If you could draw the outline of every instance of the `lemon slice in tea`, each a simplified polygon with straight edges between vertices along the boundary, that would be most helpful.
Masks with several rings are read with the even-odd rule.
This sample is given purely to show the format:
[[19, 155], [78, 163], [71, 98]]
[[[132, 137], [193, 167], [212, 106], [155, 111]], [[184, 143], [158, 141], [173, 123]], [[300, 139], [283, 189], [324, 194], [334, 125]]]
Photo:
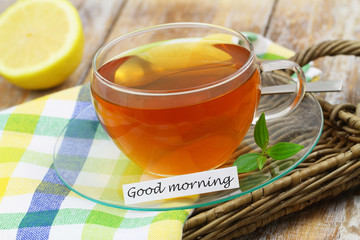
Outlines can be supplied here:
[[78, 12], [72, 4], [66, 0], [27, 0], [17, 2], [11, 6], [0, 15], [0, 75], [17, 86], [28, 89], [44, 89], [56, 86], [64, 81], [76, 68], [81, 60], [83, 50], [84, 40], [82, 27]]
[[172, 40], [153, 45], [153, 47], [148, 47], [142, 46], [143, 51], [135, 49], [126, 54], [135, 54], [124, 61], [116, 71], [114, 82], [120, 85], [128, 87], [134, 87], [148, 84], [159, 79], [161, 77], [187, 71], [191, 71], [209, 68], [215, 66], [219, 66], [219, 63], [232, 64], [232, 56], [216, 47], [216, 44], [220, 44], [218, 39], [196, 38], [191, 38], [187, 39], [180, 39]]

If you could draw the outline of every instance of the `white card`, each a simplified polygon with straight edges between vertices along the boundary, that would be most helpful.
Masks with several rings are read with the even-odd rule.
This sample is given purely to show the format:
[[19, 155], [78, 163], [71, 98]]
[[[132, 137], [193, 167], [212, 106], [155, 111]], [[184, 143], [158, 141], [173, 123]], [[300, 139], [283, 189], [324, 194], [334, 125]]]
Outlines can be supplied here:
[[237, 167], [233, 166], [233, 167], [224, 168], [189, 174], [170, 177], [123, 185], [123, 189], [125, 205], [172, 198], [219, 191], [239, 188], [239, 183], [237, 171]]

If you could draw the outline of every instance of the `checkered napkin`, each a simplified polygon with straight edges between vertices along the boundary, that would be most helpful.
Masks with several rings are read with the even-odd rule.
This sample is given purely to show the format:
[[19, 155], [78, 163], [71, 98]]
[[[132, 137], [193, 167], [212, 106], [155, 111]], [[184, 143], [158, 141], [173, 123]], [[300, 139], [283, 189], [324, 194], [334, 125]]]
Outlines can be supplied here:
[[[59, 178], [55, 171], [53, 163], [53, 153], [57, 138], [66, 125], [85, 108], [91, 105], [90, 98], [89, 85], [86, 84], [43, 97], [0, 112], [0, 239], [138, 239], [181, 239], [182, 233], [182, 227], [191, 210], [157, 211], [137, 211], [120, 209], [99, 204], [81, 197], [66, 187]], [[266, 59], [285, 58], [292, 56], [292, 52], [273, 43], [267, 39], [252, 33], [247, 33], [248, 37], [253, 41], [259, 57]], [[307, 77], [312, 78], [319, 73], [310, 67], [307, 69]]]

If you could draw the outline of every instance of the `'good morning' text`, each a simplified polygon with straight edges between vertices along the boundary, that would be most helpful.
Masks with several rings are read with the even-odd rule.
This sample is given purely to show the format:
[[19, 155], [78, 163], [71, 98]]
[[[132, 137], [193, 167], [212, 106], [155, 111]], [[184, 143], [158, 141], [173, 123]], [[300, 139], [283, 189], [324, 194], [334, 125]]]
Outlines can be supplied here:
[[206, 193], [237, 188], [239, 187], [236, 166], [228, 168], [213, 170], [197, 173], [160, 179], [125, 185], [123, 186], [124, 198], [126, 204], [131, 204], [170, 198], [179, 197], [197, 194]]

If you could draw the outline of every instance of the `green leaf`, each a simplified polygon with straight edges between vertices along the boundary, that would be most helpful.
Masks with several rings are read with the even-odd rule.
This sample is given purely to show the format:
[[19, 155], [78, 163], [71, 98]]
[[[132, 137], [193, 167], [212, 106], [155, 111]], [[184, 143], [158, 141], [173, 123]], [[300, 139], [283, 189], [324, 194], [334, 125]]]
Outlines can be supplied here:
[[254, 133], [254, 139], [257, 145], [265, 152], [269, 141], [269, 135], [268, 130], [266, 124], [265, 115], [266, 114], [262, 113], [255, 126]]
[[304, 146], [298, 144], [292, 143], [280, 142], [269, 148], [267, 151], [270, 157], [276, 160], [283, 160], [288, 158], [294, 155], [300, 151]]
[[238, 157], [234, 163], [233, 166], [237, 166], [238, 173], [246, 173], [257, 169], [258, 167], [257, 159], [260, 155], [261, 157], [261, 153], [248, 153]]
[[257, 160], [258, 168], [261, 170], [263, 167], [267, 159], [267, 157], [262, 155], [258, 157]]

